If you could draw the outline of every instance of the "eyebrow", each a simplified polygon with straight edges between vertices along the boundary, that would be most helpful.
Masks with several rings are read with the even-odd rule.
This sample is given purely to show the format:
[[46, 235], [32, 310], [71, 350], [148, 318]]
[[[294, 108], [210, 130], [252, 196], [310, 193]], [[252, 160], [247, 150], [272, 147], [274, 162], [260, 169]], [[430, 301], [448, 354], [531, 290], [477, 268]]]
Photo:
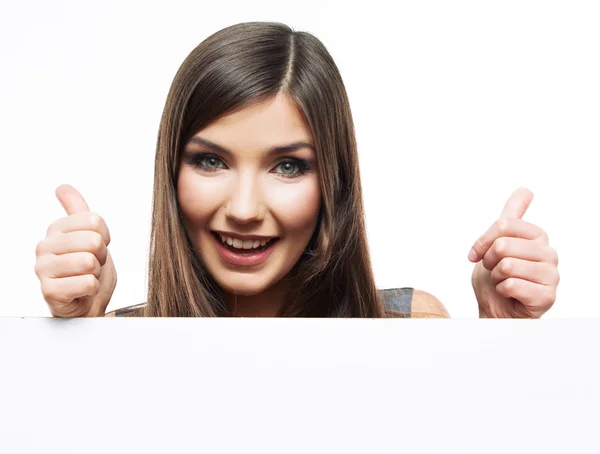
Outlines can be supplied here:
[[[267, 155], [273, 155], [292, 152], [304, 148], [308, 148], [315, 151], [314, 145], [306, 142], [296, 142], [287, 145], [277, 146], [272, 147], [267, 150]], [[189, 143], [192, 143], [204, 146], [211, 149], [218, 151], [226, 155], [232, 156], [234, 154], [226, 148], [212, 142], [206, 139], [195, 136], [190, 139]]]

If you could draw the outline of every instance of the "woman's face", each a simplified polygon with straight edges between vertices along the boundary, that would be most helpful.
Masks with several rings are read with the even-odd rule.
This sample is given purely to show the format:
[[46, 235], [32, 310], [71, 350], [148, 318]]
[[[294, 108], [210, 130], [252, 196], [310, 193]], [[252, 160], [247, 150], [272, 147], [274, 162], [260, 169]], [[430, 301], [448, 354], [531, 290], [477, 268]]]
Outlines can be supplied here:
[[203, 264], [222, 288], [228, 293], [247, 296], [259, 294], [277, 283], [290, 272], [304, 251], [316, 227], [320, 205], [320, 192], [312, 136], [299, 110], [285, 94], [278, 94], [275, 98], [252, 106], [219, 119], [198, 132], [186, 145], [182, 158], [178, 181], [178, 201], [182, 212], [184, 226]]

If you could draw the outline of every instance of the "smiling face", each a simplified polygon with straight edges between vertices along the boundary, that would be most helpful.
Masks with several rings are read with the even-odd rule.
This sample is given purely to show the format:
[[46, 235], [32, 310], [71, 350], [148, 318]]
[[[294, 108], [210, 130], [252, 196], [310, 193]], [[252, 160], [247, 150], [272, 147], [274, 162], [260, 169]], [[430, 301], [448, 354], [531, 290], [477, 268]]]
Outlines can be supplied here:
[[316, 227], [320, 205], [320, 192], [312, 137], [302, 115], [290, 98], [281, 93], [274, 98], [220, 118], [198, 132], [186, 145], [181, 161], [177, 190], [184, 226], [204, 266], [226, 293], [246, 296], [258, 295], [281, 281], [292, 269], [304, 251]]

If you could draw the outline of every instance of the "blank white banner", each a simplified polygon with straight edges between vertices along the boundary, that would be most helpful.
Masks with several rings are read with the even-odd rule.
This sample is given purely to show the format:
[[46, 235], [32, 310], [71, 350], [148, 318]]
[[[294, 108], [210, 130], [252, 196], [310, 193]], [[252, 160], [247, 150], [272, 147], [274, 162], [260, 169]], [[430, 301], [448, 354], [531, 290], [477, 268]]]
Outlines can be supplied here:
[[166, 319], [86, 319], [0, 318], [0, 451], [4, 453], [112, 453], [116, 452], [173, 453], [449, 453], [600, 453], [598, 346], [600, 342], [600, 320], [432, 320]]

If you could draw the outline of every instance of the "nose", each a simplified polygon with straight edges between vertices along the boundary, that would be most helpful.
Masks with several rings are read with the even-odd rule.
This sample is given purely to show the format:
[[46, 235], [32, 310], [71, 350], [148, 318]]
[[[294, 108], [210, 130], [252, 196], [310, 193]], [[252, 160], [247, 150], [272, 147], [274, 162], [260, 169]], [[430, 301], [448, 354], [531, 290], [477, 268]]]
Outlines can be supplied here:
[[265, 214], [266, 209], [262, 201], [261, 191], [258, 183], [253, 176], [248, 173], [239, 177], [233, 185], [230, 197], [226, 205], [226, 214], [229, 219], [241, 224], [247, 224], [255, 221], [259, 221], [263, 219]]

